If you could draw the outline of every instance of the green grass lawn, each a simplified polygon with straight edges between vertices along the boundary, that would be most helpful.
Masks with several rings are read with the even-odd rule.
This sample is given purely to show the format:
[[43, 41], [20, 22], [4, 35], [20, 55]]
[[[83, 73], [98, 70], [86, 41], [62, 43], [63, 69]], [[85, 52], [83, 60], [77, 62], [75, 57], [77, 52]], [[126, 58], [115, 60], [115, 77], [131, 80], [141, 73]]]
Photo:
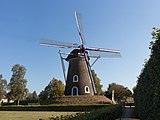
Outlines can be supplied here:
[[0, 111], [0, 120], [38, 120], [40, 119], [45, 120], [43, 119], [48, 120], [48, 117], [55, 116], [65, 115], [70, 114], [74, 114], [77, 112], [43, 112], [27, 111]]

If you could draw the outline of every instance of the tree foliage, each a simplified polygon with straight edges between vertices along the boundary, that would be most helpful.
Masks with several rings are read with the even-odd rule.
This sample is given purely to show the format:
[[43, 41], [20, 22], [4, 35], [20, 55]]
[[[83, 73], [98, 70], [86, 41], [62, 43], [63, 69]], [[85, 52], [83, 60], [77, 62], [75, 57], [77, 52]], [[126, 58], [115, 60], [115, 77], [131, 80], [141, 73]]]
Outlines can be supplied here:
[[53, 78], [50, 82], [45, 88], [43, 91], [42, 89], [42, 91], [39, 95], [39, 97], [41, 101], [45, 101], [55, 96], [63, 96], [64, 95], [64, 91], [65, 87], [62, 81], [60, 80], [56, 80], [58, 79]]
[[152, 34], [154, 42], [153, 40], [150, 44], [149, 50], [150, 49], [151, 49], [151, 53], [150, 57], [148, 61], [145, 61], [144, 67], [141, 72], [138, 78], [137, 85], [134, 90], [134, 95], [137, 111], [138, 109], [139, 116], [141, 120], [158, 120], [160, 117], [160, 29], [154, 28]]
[[3, 77], [0, 73], [0, 100], [5, 97], [7, 88], [7, 82], [4, 78], [3, 80]]
[[9, 91], [7, 97], [8, 95], [8, 99], [17, 100], [23, 100], [26, 96], [28, 92], [28, 91], [27, 87], [26, 89], [27, 81], [28, 80], [24, 79], [26, 72], [26, 68], [24, 66], [17, 64], [15, 64], [12, 68], [11, 72], [12, 71], [13, 72], [12, 76], [10, 80], [10, 83], [8, 85]]
[[121, 85], [115, 83], [111, 83], [111, 85], [110, 83], [108, 89], [105, 93], [106, 96], [111, 99], [112, 97], [112, 92], [114, 89], [114, 97], [115, 101], [120, 102], [122, 100], [126, 100], [126, 98], [132, 95], [132, 93], [128, 88]]
[[39, 98], [35, 90], [33, 93], [29, 93], [26, 99], [27, 101], [34, 102], [38, 102]]
[[97, 95], [99, 95], [103, 94], [103, 93], [102, 89], [103, 85], [101, 85], [100, 80], [94, 70], [90, 71], [92, 72], [92, 75], [95, 85], [97, 91]]

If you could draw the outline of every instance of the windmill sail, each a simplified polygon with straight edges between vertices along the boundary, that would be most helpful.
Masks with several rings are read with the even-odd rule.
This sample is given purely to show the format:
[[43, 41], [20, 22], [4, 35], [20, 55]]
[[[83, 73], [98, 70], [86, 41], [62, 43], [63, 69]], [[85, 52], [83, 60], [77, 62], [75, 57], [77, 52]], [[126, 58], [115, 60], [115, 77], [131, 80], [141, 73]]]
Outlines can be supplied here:
[[97, 92], [93, 78], [91, 70], [91, 68], [88, 58], [87, 54], [84, 52], [84, 56], [86, 61], [87, 66], [89, 75], [90, 77], [91, 82], [94, 93], [96, 94]]
[[52, 47], [65, 48], [78, 48], [78, 44], [70, 43], [58, 41], [48, 39], [44, 38], [40, 40], [40, 45], [43, 46], [52, 46], [50, 47], [54, 46]]
[[75, 11], [75, 16], [76, 20], [78, 33], [80, 38], [81, 45], [79, 46], [80, 48], [80, 52], [83, 53], [86, 63], [89, 75], [93, 90], [95, 94], [97, 93], [94, 82], [91, 71], [91, 67], [89, 63], [88, 56], [86, 53], [88, 53], [86, 50], [85, 46], [84, 48], [84, 38], [82, 32], [82, 22], [80, 18], [80, 14], [76, 12]]
[[76, 12], [75, 13], [75, 17], [76, 21], [77, 29], [80, 39], [81, 45], [85, 45], [83, 44], [85, 43], [84, 38], [82, 26], [82, 22], [80, 13]]
[[63, 72], [63, 75], [66, 83], [67, 80], [66, 73], [65, 65], [64, 64], [63, 58], [60, 51], [59, 52], [59, 53], [61, 61], [62, 68]]
[[103, 48], [87, 48], [85, 49], [89, 51], [89, 56], [93, 56], [102, 57], [114, 58], [118, 58], [121, 57], [120, 51], [118, 50], [109, 49]]

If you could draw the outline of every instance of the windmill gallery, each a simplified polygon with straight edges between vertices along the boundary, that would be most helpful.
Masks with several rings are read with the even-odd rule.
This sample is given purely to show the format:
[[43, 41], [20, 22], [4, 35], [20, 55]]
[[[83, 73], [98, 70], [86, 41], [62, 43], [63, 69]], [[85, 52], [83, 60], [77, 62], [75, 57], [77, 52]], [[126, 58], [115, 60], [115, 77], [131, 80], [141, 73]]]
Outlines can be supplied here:
[[[70, 103], [68, 104], [75, 103], [84, 103], [82, 104], [88, 103], [86, 104], [93, 103], [112, 103], [112, 101], [104, 96], [96, 96], [95, 94], [97, 93], [91, 71], [91, 66], [89, 60], [93, 58], [96, 60], [92, 63], [94, 64], [99, 58], [104, 57], [109, 57], [113, 58], [122, 56], [120, 55], [120, 50], [115, 50], [103, 48], [91, 47], [85, 47], [83, 34], [82, 33], [82, 27], [80, 19], [80, 14], [76, 12], [75, 13], [75, 17], [77, 26], [77, 30], [80, 38], [80, 45], [76, 44], [63, 42], [46, 39], [41, 39], [40, 44], [42, 46], [46, 46], [62, 48], [72, 48], [73, 50], [69, 53], [59, 51], [60, 56], [63, 70], [64, 78], [66, 83], [65, 90], [65, 96], [61, 97], [55, 97], [51, 100], [48, 102], [57, 103]], [[69, 63], [67, 77], [66, 77], [65, 73], [64, 60], [65, 60]], [[65, 58], [63, 58], [62, 55], [69, 55]]]

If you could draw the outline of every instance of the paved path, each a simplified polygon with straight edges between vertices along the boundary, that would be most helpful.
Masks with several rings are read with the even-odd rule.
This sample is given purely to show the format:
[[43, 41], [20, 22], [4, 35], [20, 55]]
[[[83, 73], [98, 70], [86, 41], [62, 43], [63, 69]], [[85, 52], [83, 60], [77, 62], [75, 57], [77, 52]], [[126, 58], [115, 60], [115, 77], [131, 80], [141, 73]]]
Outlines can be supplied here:
[[134, 111], [134, 107], [125, 107], [124, 112], [122, 114], [121, 118], [131, 118]]
[[134, 107], [127, 107], [127, 105], [124, 109], [123, 114], [122, 112], [121, 118], [117, 119], [118, 120], [138, 120], [140, 119], [136, 119], [132, 118], [133, 113], [134, 111]]

